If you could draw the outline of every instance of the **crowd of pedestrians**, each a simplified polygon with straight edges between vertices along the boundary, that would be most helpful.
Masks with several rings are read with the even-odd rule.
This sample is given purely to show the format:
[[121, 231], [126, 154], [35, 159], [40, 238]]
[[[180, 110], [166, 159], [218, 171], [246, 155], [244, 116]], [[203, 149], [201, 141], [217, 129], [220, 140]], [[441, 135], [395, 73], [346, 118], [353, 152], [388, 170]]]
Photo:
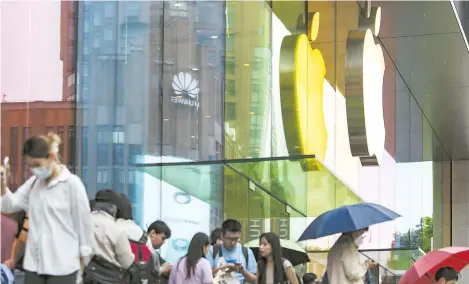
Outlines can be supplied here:
[[[268, 231], [259, 237], [257, 258], [252, 249], [241, 244], [242, 228], [240, 221], [232, 219], [225, 220], [220, 228], [213, 230], [209, 236], [201, 231], [193, 236], [186, 255], [173, 265], [165, 261], [158, 252], [167, 239], [171, 238], [171, 229], [162, 221], [156, 220], [145, 230], [135, 223], [132, 217], [132, 205], [126, 195], [107, 189], [97, 192], [94, 199], [89, 201], [85, 188], [80, 178], [73, 174], [61, 163], [58, 156], [60, 140], [54, 133], [46, 136], [32, 136], [24, 143], [23, 154], [25, 162], [33, 174], [14, 194], [8, 189], [8, 160], [1, 168], [1, 213], [16, 214], [17, 224], [2, 214], [2, 284], [13, 283], [14, 277], [17, 284], [145, 284], [165, 283], [172, 284], [238, 284], [251, 283], [260, 284], [297, 283], [373, 284], [374, 280], [369, 276], [376, 263], [372, 261], [362, 261], [358, 250], [367, 233], [368, 227], [343, 233], [332, 247], [328, 255], [327, 271], [324, 276], [319, 278], [313, 273], [297, 274], [291, 259], [285, 254], [279, 236]], [[442, 267], [435, 273], [435, 281], [439, 284], [454, 284], [459, 279], [456, 271], [450, 267]]]

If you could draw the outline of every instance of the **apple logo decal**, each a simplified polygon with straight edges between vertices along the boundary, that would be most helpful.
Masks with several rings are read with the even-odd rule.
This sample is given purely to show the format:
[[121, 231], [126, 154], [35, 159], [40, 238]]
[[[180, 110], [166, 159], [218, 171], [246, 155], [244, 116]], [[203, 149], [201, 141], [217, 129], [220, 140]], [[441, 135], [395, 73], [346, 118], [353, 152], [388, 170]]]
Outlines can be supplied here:
[[[327, 147], [327, 132], [324, 120], [323, 103], [323, 85], [326, 73], [325, 63], [321, 51], [311, 46], [311, 42], [317, 38], [319, 27], [319, 13], [309, 13], [307, 34], [297, 34], [285, 36], [281, 42], [279, 65], [279, 77], [281, 106], [286, 143], [290, 155], [314, 155], [320, 161], [324, 161]], [[319, 170], [323, 166], [315, 159], [303, 159], [301, 163], [302, 169], [306, 171]]]
[[384, 56], [382, 49], [379, 43], [375, 43], [375, 38], [379, 33], [381, 18], [381, 7], [376, 7], [370, 8], [370, 1], [366, 1], [367, 8], [360, 10], [359, 26], [358, 29], [349, 31], [346, 46], [345, 71], [345, 92], [347, 116], [349, 139], [352, 156], [359, 157], [363, 166], [375, 166], [380, 165], [384, 151], [385, 137], [385, 128], [383, 110], [383, 83], [385, 67]]

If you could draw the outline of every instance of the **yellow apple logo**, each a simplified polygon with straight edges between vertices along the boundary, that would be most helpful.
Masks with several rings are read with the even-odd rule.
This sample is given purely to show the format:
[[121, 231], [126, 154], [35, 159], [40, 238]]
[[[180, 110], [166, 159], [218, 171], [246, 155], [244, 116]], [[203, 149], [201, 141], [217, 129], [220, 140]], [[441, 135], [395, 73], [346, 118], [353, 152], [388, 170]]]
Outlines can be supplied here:
[[[290, 155], [314, 155], [320, 160], [324, 161], [327, 147], [327, 132], [324, 120], [323, 105], [323, 87], [326, 71], [324, 60], [320, 50], [312, 48], [310, 42], [316, 39], [319, 27], [319, 13], [312, 13], [308, 27], [308, 35], [302, 34], [285, 36], [281, 45], [279, 71], [280, 91], [283, 121], [287, 147]], [[307, 171], [320, 169], [323, 166], [318, 162], [302, 163], [303, 170]]]
[[380, 165], [384, 151], [385, 135], [385, 130], [383, 110], [383, 82], [385, 67], [383, 52], [380, 45], [375, 43], [374, 36], [378, 35], [380, 27], [381, 15], [381, 7], [373, 7], [368, 18], [365, 11], [361, 11], [359, 22], [359, 29], [350, 31], [348, 35], [346, 46], [345, 87], [345, 92], [349, 138], [352, 156], [359, 157], [363, 166]]

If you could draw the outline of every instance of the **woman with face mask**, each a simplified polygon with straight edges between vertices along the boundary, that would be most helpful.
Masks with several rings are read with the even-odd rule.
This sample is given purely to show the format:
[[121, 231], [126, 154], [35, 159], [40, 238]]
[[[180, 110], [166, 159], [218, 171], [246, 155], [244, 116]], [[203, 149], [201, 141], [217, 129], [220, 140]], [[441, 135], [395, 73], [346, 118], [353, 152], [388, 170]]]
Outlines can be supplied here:
[[366, 233], [368, 229], [364, 229], [347, 233], [343, 233], [331, 248], [328, 254], [327, 271], [327, 275], [328, 283], [333, 284], [363, 284], [367, 270], [376, 266], [376, 263], [370, 261], [362, 262], [358, 250], [359, 247], [363, 242]]
[[60, 139], [56, 134], [50, 134], [46, 136], [32, 136], [24, 143], [23, 150], [24, 159], [33, 174], [14, 194], [7, 188], [7, 170], [2, 166], [1, 171], [1, 210], [5, 213], [13, 213], [22, 210], [29, 212], [29, 226], [27, 243], [23, 266], [25, 273], [25, 284], [75, 284], [78, 272], [83, 269], [83, 259], [91, 254], [93, 235], [88, 198], [83, 184], [80, 179], [59, 162], [58, 154]]

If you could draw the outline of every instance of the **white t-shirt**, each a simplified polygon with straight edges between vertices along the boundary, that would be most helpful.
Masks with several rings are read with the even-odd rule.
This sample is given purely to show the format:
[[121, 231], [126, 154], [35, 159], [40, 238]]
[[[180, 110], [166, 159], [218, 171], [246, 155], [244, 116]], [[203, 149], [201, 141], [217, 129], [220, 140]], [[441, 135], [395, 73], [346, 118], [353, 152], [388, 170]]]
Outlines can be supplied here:
[[[274, 271], [273, 267], [270, 268], [266, 267], [266, 275], [265, 273], [266, 280], [266, 284], [275, 284], [274, 281]], [[286, 259], [284, 259], [283, 266], [284, 272], [285, 270], [285, 275], [287, 274], [286, 272], [289, 267], [293, 267], [292, 266], [291, 262]], [[284, 279], [284, 280], [286, 283], [288, 279]]]

